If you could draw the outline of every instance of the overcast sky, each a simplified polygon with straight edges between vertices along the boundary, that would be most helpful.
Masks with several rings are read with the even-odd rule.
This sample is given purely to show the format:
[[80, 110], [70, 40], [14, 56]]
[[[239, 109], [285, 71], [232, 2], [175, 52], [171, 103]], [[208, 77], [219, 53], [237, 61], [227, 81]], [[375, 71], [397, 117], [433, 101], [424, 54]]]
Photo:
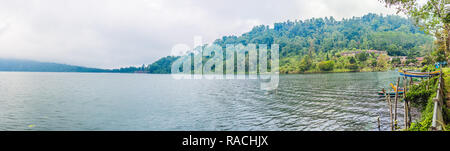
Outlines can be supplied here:
[[170, 55], [171, 49], [175, 44], [185, 43], [192, 46], [194, 36], [202, 36], [205, 44], [226, 35], [239, 35], [250, 30], [253, 26], [263, 24], [272, 26], [276, 22], [317, 17], [333, 16], [337, 19], [361, 16], [370, 12], [388, 14], [395, 14], [395, 10], [386, 8], [377, 0], [239, 0], [131, 0], [127, 1], [123, 0], [0, 0], [0, 58], [15, 58], [28, 59], [103, 68], [114, 68], [132, 65], [149, 64], [164, 56]]

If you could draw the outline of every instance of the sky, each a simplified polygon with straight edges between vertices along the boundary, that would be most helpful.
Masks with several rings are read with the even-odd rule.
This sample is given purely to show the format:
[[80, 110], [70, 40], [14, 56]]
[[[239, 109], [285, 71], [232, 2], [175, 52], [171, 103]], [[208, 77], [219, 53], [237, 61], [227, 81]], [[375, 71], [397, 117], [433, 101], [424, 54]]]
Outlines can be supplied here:
[[61, 63], [100, 68], [116, 68], [134, 65], [150, 64], [162, 57], [171, 55], [171, 48], [178, 44], [184, 44], [194, 47], [194, 36], [201, 36], [204, 43], [210, 43], [217, 39], [227, 35], [240, 35], [248, 31], [254, 26], [263, 24], [273, 26], [273, 23], [287, 21], [332, 16], [338, 20], [355, 16], [362, 16], [367, 13], [388, 14], [395, 14], [396, 10], [392, 8], [387, 8], [378, 0], [219, 0], [134, 0], [130, 1], [118, 0], [0, 0], [0, 58], [12, 58]]

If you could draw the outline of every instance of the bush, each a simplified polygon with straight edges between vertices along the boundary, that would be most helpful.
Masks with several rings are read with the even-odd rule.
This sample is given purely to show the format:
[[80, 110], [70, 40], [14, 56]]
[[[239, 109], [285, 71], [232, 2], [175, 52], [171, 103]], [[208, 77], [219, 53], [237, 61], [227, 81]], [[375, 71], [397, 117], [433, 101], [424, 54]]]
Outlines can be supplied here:
[[359, 68], [359, 66], [355, 64], [349, 64], [345, 66], [347, 67], [346, 68], [351, 70], [354, 71], [358, 70]]
[[[438, 77], [434, 77], [429, 80], [421, 82], [419, 85], [412, 85], [407, 92], [406, 99], [409, 100], [414, 100], [410, 102], [413, 106], [423, 108], [427, 105], [428, 100], [431, 96], [432, 94], [436, 92], [437, 85], [437, 81]], [[428, 89], [429, 87], [428, 91], [426, 88], [428, 83]]]
[[365, 52], [362, 52], [356, 55], [356, 56], [359, 61], [363, 62], [367, 60], [369, 56], [369, 54]]
[[334, 68], [334, 62], [332, 61], [323, 61], [318, 64], [320, 70], [323, 71], [332, 71]]
[[392, 58], [391, 64], [401, 64], [401, 62], [400, 58], [394, 58], [393, 60]]
[[436, 69], [434, 65], [428, 65], [424, 66], [421, 70], [421, 72], [431, 72], [436, 71]]
[[[414, 123], [411, 123], [411, 126], [409, 130], [414, 131], [428, 131], [431, 126], [433, 115], [434, 103], [433, 99], [436, 95], [437, 80], [438, 76], [433, 78], [429, 80], [431, 81], [424, 81], [422, 82], [418, 85], [413, 85], [407, 93], [406, 98], [406, 99], [411, 101], [411, 105], [421, 108], [422, 108], [421, 116], [420, 120]], [[429, 84], [429, 88], [430, 89], [426, 90], [426, 85]]]
[[434, 102], [431, 97], [428, 101], [428, 102], [424, 111], [422, 111], [422, 115], [420, 121], [419, 121], [412, 123], [411, 124], [410, 131], [427, 131], [430, 129], [432, 121], [433, 116]]
[[349, 62], [351, 64], [355, 64], [356, 62], [355, 58], [354, 57], [350, 57]]

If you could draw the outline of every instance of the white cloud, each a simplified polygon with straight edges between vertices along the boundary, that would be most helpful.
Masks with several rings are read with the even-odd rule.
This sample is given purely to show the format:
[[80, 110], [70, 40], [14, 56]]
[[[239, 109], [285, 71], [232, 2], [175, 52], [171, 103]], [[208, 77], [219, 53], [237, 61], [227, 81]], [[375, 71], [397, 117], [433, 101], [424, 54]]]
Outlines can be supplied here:
[[111, 68], [130, 65], [147, 64], [155, 61], [159, 58], [170, 54], [171, 49], [175, 44], [184, 43], [193, 46], [193, 37], [200, 34], [207, 43], [226, 35], [238, 35], [249, 30], [255, 25], [263, 24], [271, 25], [275, 22], [316, 17], [333, 16], [338, 19], [344, 17], [361, 16], [370, 12], [389, 14], [393, 14], [396, 10], [386, 8], [377, 0], [283, 0], [279, 1], [259, 0], [235, 0], [219, 1], [197, 0], [136, 0], [130, 1], [114, 0], [15, 0], [0, 0], [0, 57], [22, 58], [35, 60], [56, 62], [94, 67]]

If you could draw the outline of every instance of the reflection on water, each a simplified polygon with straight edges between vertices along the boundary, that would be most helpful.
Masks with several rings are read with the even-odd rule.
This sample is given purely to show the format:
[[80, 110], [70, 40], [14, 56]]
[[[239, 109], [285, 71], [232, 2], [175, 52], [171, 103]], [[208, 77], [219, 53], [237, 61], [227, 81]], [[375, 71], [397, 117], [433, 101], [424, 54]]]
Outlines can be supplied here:
[[[384, 99], [377, 96], [376, 92], [383, 87], [387, 87], [389, 82], [394, 82], [399, 75], [394, 72], [316, 74], [296, 75], [281, 75], [278, 91], [267, 92], [260, 89], [258, 81], [254, 80], [175, 80], [169, 75], [129, 74], [65, 73], [37, 73], [15, 72], [0, 72], [0, 130], [377, 130], [377, 117], [381, 116], [382, 130], [389, 130], [389, 114], [387, 104]], [[399, 123], [403, 123], [403, 103], [399, 102]]]

